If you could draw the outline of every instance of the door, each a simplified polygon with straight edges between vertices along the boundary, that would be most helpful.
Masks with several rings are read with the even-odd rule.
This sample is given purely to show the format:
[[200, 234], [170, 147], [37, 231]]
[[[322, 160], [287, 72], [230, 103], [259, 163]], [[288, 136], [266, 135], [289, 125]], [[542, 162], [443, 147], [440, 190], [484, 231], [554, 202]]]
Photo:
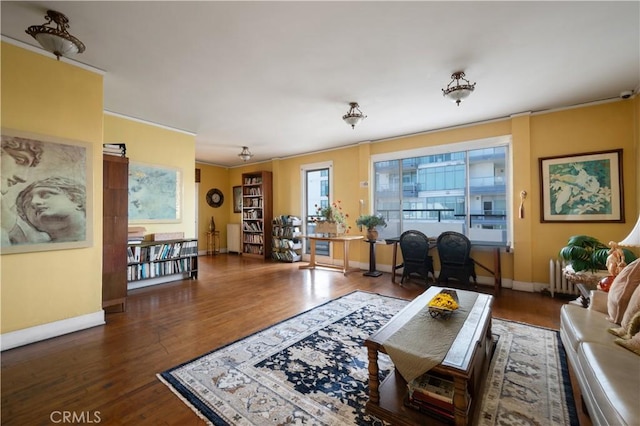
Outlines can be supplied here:
[[[319, 216], [318, 210], [331, 204], [332, 182], [332, 162], [325, 162], [306, 165], [301, 166], [301, 181], [303, 182], [302, 189], [303, 193], [301, 198], [303, 201], [302, 209], [303, 215], [303, 231], [304, 235], [311, 235], [315, 234], [315, 222]], [[331, 246], [329, 242], [319, 241], [316, 244], [316, 260], [325, 263], [330, 263], [331, 255]], [[310, 252], [310, 247], [307, 240], [304, 240], [303, 247], [303, 259], [308, 261]]]

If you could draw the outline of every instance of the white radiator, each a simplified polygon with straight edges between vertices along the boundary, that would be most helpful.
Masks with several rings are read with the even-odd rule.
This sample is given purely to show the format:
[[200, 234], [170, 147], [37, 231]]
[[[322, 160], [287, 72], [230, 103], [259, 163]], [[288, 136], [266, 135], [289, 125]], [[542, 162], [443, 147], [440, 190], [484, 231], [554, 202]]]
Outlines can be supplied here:
[[574, 284], [573, 284], [566, 279], [563, 273], [563, 269], [566, 265], [565, 261], [550, 259], [549, 276], [550, 292], [552, 297], [554, 297], [555, 293], [566, 294], [578, 294], [578, 292]]
[[240, 224], [227, 224], [227, 252], [240, 253], [241, 239]]

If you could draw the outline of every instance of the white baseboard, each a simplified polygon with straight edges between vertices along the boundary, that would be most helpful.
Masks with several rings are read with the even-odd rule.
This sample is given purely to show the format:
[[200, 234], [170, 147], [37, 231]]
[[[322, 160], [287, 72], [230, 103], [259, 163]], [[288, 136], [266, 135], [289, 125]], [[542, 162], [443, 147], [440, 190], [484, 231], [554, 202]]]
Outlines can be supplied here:
[[96, 312], [32, 327], [7, 333], [0, 335], [0, 351], [6, 350], [55, 337], [77, 331], [105, 324], [105, 312], [102, 310]]

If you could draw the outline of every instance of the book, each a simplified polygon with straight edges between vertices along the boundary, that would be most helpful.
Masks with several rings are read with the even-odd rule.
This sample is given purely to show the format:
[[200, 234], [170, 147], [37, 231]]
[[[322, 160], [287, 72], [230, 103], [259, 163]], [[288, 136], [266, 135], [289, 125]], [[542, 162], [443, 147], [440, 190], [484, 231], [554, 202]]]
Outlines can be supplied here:
[[408, 383], [407, 386], [409, 391], [409, 395], [413, 398], [421, 394], [453, 404], [454, 386], [453, 381], [438, 375], [428, 372]]

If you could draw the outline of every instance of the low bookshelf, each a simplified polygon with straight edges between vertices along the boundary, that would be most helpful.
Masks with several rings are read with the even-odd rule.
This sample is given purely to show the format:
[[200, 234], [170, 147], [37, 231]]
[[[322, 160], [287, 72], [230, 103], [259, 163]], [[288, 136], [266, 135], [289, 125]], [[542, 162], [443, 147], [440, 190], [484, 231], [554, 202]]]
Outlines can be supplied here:
[[176, 239], [164, 241], [145, 241], [135, 244], [128, 244], [127, 250], [128, 262], [127, 270], [128, 290], [183, 279], [198, 279], [198, 239]]

